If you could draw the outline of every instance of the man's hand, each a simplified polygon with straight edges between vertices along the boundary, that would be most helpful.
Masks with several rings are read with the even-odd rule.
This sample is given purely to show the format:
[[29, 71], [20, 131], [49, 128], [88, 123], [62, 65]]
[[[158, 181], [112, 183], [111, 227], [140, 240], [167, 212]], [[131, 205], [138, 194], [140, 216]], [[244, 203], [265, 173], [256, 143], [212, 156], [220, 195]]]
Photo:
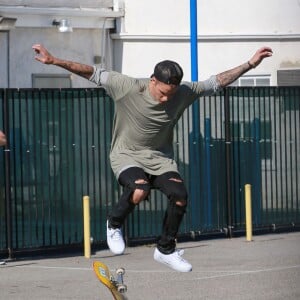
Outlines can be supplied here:
[[0, 132], [0, 146], [5, 146], [7, 142], [5, 134], [1, 131]]
[[247, 62], [239, 66], [227, 71], [217, 74], [217, 79], [221, 87], [223, 87], [223, 88], [227, 86], [236, 80], [245, 73], [249, 71], [250, 69], [254, 68], [261, 63], [261, 62], [264, 58], [272, 56], [273, 52], [271, 48], [269, 47], [263, 47], [259, 49], [258, 49], [251, 59]]
[[46, 48], [45, 48], [40, 44], [36, 44], [31, 47], [33, 48], [37, 55], [35, 57], [36, 60], [41, 62], [45, 64], [53, 64], [54, 62], [54, 57], [48, 52]]
[[273, 52], [271, 48], [269, 47], [263, 47], [259, 49], [258, 49], [251, 59], [249, 61], [250, 65], [254, 67], [254, 68], [260, 64], [264, 58], [272, 56]]

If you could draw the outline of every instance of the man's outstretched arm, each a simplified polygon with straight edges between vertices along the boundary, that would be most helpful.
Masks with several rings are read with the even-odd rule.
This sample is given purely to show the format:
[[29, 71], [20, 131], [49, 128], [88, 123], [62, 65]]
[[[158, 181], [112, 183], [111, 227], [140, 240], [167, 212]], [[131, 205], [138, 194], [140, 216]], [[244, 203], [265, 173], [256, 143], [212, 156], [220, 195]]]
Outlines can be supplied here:
[[65, 60], [57, 58], [50, 54], [46, 48], [39, 44], [36, 44], [31, 47], [33, 48], [36, 53], [35, 60], [42, 62], [40, 63], [55, 65], [63, 68], [75, 74], [85, 78], [88, 79], [91, 77], [95, 69], [91, 66], [75, 62]]
[[256, 52], [251, 59], [247, 62], [239, 66], [227, 71], [221, 73], [217, 75], [217, 80], [219, 83], [221, 87], [225, 87], [233, 82], [245, 73], [251, 69], [254, 68], [260, 64], [264, 58], [272, 56], [272, 49], [268, 47], [263, 47], [256, 51]]

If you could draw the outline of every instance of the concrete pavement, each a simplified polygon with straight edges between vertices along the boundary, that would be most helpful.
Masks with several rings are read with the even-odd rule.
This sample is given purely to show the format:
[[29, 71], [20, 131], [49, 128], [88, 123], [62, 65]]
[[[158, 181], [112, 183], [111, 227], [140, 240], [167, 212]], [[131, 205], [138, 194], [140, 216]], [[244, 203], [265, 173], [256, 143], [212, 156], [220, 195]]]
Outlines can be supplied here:
[[108, 265], [111, 270], [121, 267], [126, 268], [125, 281], [129, 289], [126, 295], [128, 300], [179, 299], [177, 300], [222, 299], [240, 300], [246, 299], [253, 300], [300, 299], [300, 231], [291, 233], [274, 234], [254, 236], [252, 242], [247, 242], [244, 237], [225, 239], [206, 240], [194, 242], [179, 243], [177, 247], [185, 249], [184, 257], [192, 263], [193, 271], [189, 273], [178, 273], [158, 263], [153, 260], [154, 245], [128, 248], [123, 256], [112, 256], [108, 250], [96, 252], [91, 259], [87, 259], [82, 256], [56, 257], [36, 257], [16, 260], [0, 266], [0, 299], [103, 299], [112, 299], [110, 292], [98, 281], [92, 270], [92, 261], [99, 260]]

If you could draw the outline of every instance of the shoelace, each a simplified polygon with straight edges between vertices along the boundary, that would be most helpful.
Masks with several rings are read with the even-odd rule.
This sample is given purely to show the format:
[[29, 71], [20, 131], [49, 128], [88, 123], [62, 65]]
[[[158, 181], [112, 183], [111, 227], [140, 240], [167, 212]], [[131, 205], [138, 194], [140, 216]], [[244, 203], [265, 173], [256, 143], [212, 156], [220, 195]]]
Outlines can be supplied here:
[[177, 248], [176, 253], [178, 257], [182, 262], [186, 262], [186, 260], [181, 256], [184, 254], [184, 250], [182, 249], [178, 249]]
[[121, 231], [120, 229], [114, 229], [114, 231], [111, 235], [111, 239], [116, 240], [120, 240], [121, 238], [121, 234], [122, 236]]
[[178, 249], [176, 250], [179, 256], [182, 256], [184, 253], [184, 249]]

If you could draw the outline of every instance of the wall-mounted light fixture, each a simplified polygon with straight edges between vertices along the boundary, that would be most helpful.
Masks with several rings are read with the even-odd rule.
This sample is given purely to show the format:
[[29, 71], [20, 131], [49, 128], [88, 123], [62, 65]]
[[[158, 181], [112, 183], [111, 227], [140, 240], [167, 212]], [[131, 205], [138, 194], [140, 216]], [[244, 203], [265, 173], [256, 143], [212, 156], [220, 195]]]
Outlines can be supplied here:
[[53, 20], [52, 25], [57, 27], [59, 32], [65, 33], [66, 32], [72, 32], [73, 30], [71, 26], [69, 21], [67, 19], [63, 19], [59, 21], [57, 20]]
[[0, 30], [9, 30], [15, 27], [15, 24], [17, 19], [15, 18], [9, 18], [0, 16]]

